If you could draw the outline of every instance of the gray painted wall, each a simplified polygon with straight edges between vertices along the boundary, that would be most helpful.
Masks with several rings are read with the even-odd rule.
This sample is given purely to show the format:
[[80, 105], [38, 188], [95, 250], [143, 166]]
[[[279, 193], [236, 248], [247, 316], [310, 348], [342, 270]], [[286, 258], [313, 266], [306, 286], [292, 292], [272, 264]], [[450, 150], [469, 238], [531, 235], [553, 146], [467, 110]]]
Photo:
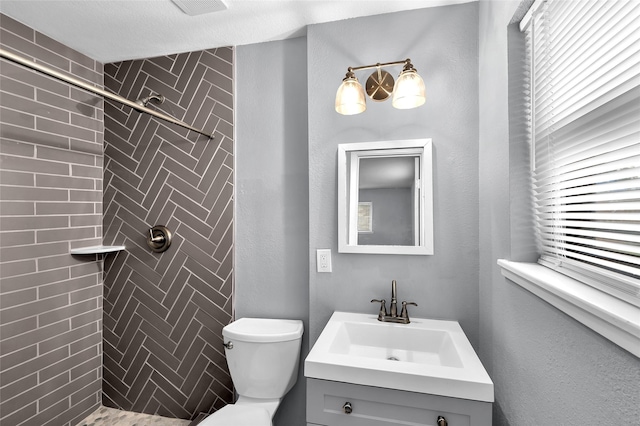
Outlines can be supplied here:
[[[375, 313], [377, 308], [369, 303], [372, 298], [389, 297], [391, 280], [397, 279], [399, 299], [419, 303], [410, 312], [412, 316], [459, 320], [474, 347], [478, 346], [478, 193], [477, 178], [478, 156], [477, 39], [478, 3], [455, 5], [347, 20], [311, 26], [308, 30], [309, 122], [309, 239], [310, 343], [313, 344], [334, 310]], [[434, 231], [435, 255], [429, 256], [338, 254], [337, 249], [337, 146], [341, 143], [432, 137], [434, 149]], [[411, 110], [396, 110], [388, 103], [369, 102], [365, 112], [355, 116], [341, 116], [334, 111], [335, 93], [348, 67], [404, 59], [410, 57], [427, 86], [427, 101], [424, 106]], [[333, 273], [315, 273], [315, 251], [319, 248], [331, 248], [333, 256]], [[363, 71], [356, 74], [364, 82], [370, 73]], [[390, 71], [396, 76], [402, 68], [396, 67]]]
[[509, 161], [521, 154], [509, 142], [507, 26], [518, 6], [519, 1], [481, 1], [480, 6], [479, 36], [480, 124], [479, 177], [480, 211], [480, 356], [495, 384], [494, 425], [521, 426], [551, 424], [580, 425], [637, 425], [640, 418], [640, 360], [513, 283], [503, 278], [496, 264], [496, 259], [523, 257], [522, 247], [511, 246], [511, 241], [519, 241], [520, 237], [512, 238], [518, 229], [509, 230], [511, 202], [520, 198], [518, 193], [510, 193], [510, 183], [517, 178], [517, 166]]
[[274, 420], [276, 426], [300, 425], [304, 423], [306, 390], [302, 364], [308, 352], [308, 221], [309, 215], [308, 202], [306, 38], [236, 47], [236, 83], [237, 91], [236, 114], [236, 181], [235, 283], [235, 317], [257, 317], [303, 319], [305, 326], [298, 382], [284, 400]]

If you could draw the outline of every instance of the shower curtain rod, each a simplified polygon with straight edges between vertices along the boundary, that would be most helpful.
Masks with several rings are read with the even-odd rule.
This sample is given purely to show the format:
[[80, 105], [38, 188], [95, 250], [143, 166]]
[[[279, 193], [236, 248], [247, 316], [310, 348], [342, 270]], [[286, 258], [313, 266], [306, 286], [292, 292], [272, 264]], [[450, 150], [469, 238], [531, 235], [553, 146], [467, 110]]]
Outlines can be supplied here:
[[64, 73], [59, 72], [46, 66], [42, 65], [0, 48], [0, 57], [1, 57], [31, 69], [35, 70], [79, 88], [83, 89], [106, 98], [128, 106], [140, 112], [146, 113], [160, 119], [206, 136], [211, 140], [213, 136], [200, 129], [195, 128], [188, 124], [169, 116], [138, 104], [123, 97], [106, 91]]

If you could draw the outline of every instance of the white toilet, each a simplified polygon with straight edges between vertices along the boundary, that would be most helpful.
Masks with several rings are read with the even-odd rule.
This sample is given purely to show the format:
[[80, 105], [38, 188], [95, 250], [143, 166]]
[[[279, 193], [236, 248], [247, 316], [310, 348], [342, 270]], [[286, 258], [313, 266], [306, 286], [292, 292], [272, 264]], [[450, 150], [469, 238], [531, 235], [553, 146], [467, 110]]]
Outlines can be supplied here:
[[223, 328], [222, 332], [225, 345], [225, 352], [231, 376], [236, 390], [239, 396], [235, 404], [228, 405], [207, 417], [199, 426], [272, 426], [272, 419], [282, 399], [297, 381], [300, 351], [304, 324], [299, 320], [241, 318]]

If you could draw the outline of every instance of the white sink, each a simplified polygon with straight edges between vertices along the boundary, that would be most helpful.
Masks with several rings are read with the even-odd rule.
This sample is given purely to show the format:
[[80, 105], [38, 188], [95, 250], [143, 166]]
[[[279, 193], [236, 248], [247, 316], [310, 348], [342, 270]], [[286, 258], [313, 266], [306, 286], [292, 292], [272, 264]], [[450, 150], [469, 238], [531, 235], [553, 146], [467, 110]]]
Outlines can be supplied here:
[[379, 322], [376, 315], [335, 312], [329, 320], [305, 361], [305, 376], [314, 378], [467, 399], [488, 402], [494, 402], [493, 384], [458, 322], [412, 318], [410, 325]]

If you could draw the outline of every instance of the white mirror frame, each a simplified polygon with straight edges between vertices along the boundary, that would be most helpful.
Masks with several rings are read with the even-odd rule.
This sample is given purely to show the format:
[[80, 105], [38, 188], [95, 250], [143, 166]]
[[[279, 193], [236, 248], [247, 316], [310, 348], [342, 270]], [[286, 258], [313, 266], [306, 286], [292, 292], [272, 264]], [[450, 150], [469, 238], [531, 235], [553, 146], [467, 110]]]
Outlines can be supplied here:
[[[430, 255], [434, 254], [433, 233], [433, 194], [432, 161], [432, 144], [431, 139], [406, 140], [339, 144], [338, 149], [338, 252], [343, 253], [388, 254], [413, 255]], [[418, 217], [421, 223], [418, 234], [419, 243], [413, 246], [385, 245], [357, 245], [357, 193], [358, 189], [357, 166], [359, 157], [377, 156], [411, 155], [420, 157], [420, 189]]]

